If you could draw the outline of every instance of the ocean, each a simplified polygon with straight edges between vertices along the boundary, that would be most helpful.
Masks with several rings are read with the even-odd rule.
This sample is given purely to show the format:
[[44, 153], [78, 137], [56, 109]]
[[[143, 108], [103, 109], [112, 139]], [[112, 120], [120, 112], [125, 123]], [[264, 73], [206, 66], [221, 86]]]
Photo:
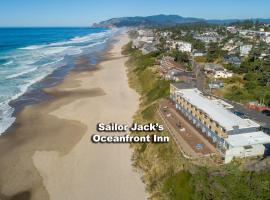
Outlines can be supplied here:
[[27, 92], [31, 91], [37, 84], [56, 71], [67, 66], [67, 63], [70, 57], [78, 56], [92, 49], [96, 49], [100, 46], [104, 47], [108, 39], [118, 30], [113, 30], [86, 28], [0, 28], [0, 134], [4, 132], [14, 123], [15, 119], [14, 113], [15, 109], [12, 102], [19, 98]]

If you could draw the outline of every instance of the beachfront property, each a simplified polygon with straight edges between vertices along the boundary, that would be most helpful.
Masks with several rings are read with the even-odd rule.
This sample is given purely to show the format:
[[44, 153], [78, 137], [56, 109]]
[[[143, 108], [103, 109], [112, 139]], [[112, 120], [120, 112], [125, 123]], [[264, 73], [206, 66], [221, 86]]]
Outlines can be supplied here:
[[138, 37], [131, 42], [133, 42], [132, 47], [135, 48], [139, 49], [144, 48], [142, 47], [146, 44], [151, 45], [154, 41], [154, 35], [152, 31], [150, 30], [138, 30], [137, 33], [138, 33]]
[[265, 149], [265, 144], [270, 144], [270, 136], [260, 130], [260, 125], [252, 120], [243, 118], [236, 115], [233, 111], [233, 106], [222, 100], [204, 94], [196, 88], [192, 87], [188, 88], [184, 88], [179, 84], [171, 84], [170, 89], [170, 98], [175, 104], [176, 109], [184, 115], [202, 133], [211, 143], [215, 145], [217, 149], [220, 153], [225, 163], [229, 163], [235, 158], [243, 158], [253, 156], [260, 156], [264, 155]]

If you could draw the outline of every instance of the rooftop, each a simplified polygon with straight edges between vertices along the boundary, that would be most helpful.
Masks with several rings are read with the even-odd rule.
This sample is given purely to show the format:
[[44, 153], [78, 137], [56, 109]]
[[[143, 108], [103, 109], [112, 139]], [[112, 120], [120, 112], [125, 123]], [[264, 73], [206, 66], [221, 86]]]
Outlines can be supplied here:
[[261, 126], [257, 123], [249, 119], [243, 119], [230, 111], [229, 108], [232, 108], [233, 106], [229, 104], [222, 100], [218, 99], [208, 96], [203, 95], [200, 91], [196, 88], [187, 89], [179, 88], [178, 94], [188, 101], [190, 103], [198, 108], [208, 115], [211, 119], [217, 122], [217, 123], [228, 131], [234, 130], [235, 128], [240, 129], [251, 128], [255, 127], [259, 127]]
[[270, 143], [270, 136], [261, 131], [257, 131], [259, 132], [254, 132], [239, 134], [229, 135], [228, 138], [225, 139], [228, 143], [234, 147], [238, 147], [251, 145], [260, 144], [266, 144]]

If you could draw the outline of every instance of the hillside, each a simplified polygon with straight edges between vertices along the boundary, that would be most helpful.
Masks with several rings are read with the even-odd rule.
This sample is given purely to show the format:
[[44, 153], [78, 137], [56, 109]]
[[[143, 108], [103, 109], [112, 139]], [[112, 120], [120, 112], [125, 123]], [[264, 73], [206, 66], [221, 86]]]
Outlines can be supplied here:
[[[141, 16], [131, 17], [127, 17], [113, 18], [108, 20], [93, 24], [92, 27], [99, 28], [119, 27], [128, 26], [156, 26], [165, 25], [167, 26], [180, 24], [195, 23], [201, 23], [222, 24], [227, 24], [240, 21], [244, 21], [244, 19], [228, 19], [224, 20], [220, 19], [213, 19], [209, 20], [200, 18], [187, 17], [183, 17], [178, 15], [153, 15], [155, 16], [139, 17]], [[270, 19], [250, 19], [256, 21], [257, 20], [264, 23], [270, 23]]]

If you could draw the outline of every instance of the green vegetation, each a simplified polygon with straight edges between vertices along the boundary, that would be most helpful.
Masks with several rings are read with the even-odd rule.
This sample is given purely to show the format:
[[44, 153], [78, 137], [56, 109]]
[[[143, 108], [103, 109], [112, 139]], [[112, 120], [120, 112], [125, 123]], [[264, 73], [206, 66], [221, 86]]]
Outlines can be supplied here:
[[190, 183], [191, 175], [189, 172], [183, 171], [181, 171], [179, 172], [173, 176], [169, 177], [164, 183], [164, 192], [165, 194], [166, 192], [170, 199], [179, 200], [187, 200], [191, 199], [193, 189], [191, 185], [186, 183]]
[[209, 45], [206, 57], [206, 61], [209, 62], [214, 62], [218, 59], [222, 59], [224, 54], [224, 53], [219, 46], [218, 43], [214, 43], [212, 41]]
[[226, 98], [240, 102], [244, 103], [249, 101], [253, 101], [255, 100], [262, 104], [270, 106], [270, 58], [263, 60], [259, 59], [252, 53], [241, 65], [240, 67], [235, 67], [230, 65], [225, 67], [235, 72], [233, 73], [243, 74], [242, 84], [238, 85], [234, 84], [229, 91], [225, 95]]
[[[132, 144], [133, 154], [132, 161], [136, 169], [143, 171], [143, 180], [150, 195], [149, 199], [154, 200], [184, 200], [188, 199], [195, 200], [258, 200], [266, 200], [270, 199], [270, 174], [269, 169], [263, 168], [257, 172], [253, 169], [249, 172], [241, 163], [236, 161], [230, 164], [222, 166], [201, 167], [182, 157], [175, 144], [172, 141], [167, 144]], [[169, 82], [160, 80], [153, 65], [155, 60], [159, 55], [158, 53], [146, 55], [142, 55], [138, 50], [132, 50], [131, 44], [127, 44], [123, 50], [126, 54], [130, 56], [127, 65], [130, 86], [134, 88], [141, 96], [141, 101], [139, 110], [133, 120], [139, 123], [161, 122], [157, 114], [158, 101], [162, 98], [167, 97], [169, 93]], [[238, 81], [240, 85], [245, 83], [239, 76], [236, 80], [227, 80], [232, 82]], [[170, 135], [166, 130], [162, 132], [157, 132], [154, 134]], [[269, 165], [270, 160], [265, 160], [265, 166]], [[150, 134], [148, 133], [131, 133], [134, 134]]]

